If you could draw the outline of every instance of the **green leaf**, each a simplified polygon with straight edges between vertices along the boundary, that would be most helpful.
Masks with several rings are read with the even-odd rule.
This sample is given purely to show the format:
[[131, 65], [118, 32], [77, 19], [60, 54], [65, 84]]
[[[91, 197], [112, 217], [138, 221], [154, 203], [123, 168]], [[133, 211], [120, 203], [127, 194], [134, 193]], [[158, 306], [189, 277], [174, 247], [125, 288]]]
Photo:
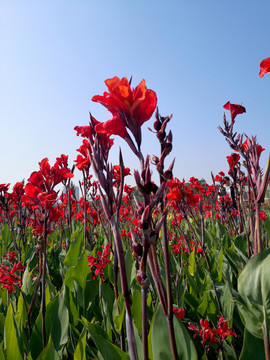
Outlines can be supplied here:
[[[151, 340], [151, 345], [152, 351], [149, 351], [149, 356], [152, 352], [152, 360], [156, 360], [160, 359], [165, 360], [170, 360], [173, 358], [171, 349], [170, 345], [170, 341], [168, 327], [168, 323], [166, 318], [163, 312], [160, 303], [157, 307], [156, 312], [152, 320], [149, 336]], [[173, 323], [177, 348], [178, 358], [180, 360], [197, 360], [197, 354], [196, 349], [192, 340], [184, 326], [182, 322], [180, 321], [174, 316], [173, 319]]]
[[233, 315], [234, 307], [234, 301], [228, 282], [226, 282], [224, 286], [220, 289], [219, 298], [221, 304], [222, 310], [223, 308], [224, 317], [229, 320], [232, 319]]
[[37, 360], [60, 360], [60, 359], [57, 352], [54, 347], [51, 336], [50, 335], [48, 342], [46, 346], [39, 356], [38, 356]]
[[264, 223], [264, 228], [267, 233], [269, 239], [270, 237], [270, 216], [268, 215]]
[[247, 329], [245, 329], [244, 336], [244, 341], [242, 351], [239, 360], [255, 360], [253, 359], [260, 360], [265, 360], [264, 344], [264, 340], [255, 337], [251, 334], [249, 333]]
[[14, 359], [18, 360], [23, 359], [22, 352], [21, 335], [18, 326], [14, 317], [12, 304], [10, 303], [7, 313], [5, 324], [5, 329], [4, 340], [6, 352], [6, 358], [9, 359]]
[[16, 312], [15, 318], [21, 333], [22, 333], [24, 327], [26, 326], [27, 316], [25, 308], [23, 301], [23, 298], [21, 293], [18, 300], [17, 310], [17, 314]]
[[69, 267], [66, 274], [64, 282], [66, 286], [67, 286], [71, 289], [72, 289], [74, 285], [74, 281], [78, 281], [77, 282], [80, 286], [82, 290], [84, 290], [86, 285], [86, 280], [87, 276], [91, 271], [89, 267], [86, 265], [88, 265], [88, 261], [87, 256], [84, 250], [83, 250], [81, 255], [77, 260], [75, 265]]
[[[1, 234], [1, 238], [5, 245], [6, 249], [7, 250], [9, 246], [12, 241], [12, 237], [11, 233], [9, 229], [9, 226], [6, 224], [2, 229]], [[6, 251], [4, 251], [3, 250], [3, 254], [0, 255], [3, 256], [1, 255], [5, 254]], [[1, 248], [2, 250], [2, 247]]]
[[193, 250], [190, 254], [189, 257], [189, 261], [188, 270], [191, 276], [194, 276], [196, 267], [195, 258], [195, 246]]
[[84, 329], [81, 336], [80, 337], [74, 353], [74, 359], [72, 360], [86, 360], [85, 352], [86, 344], [86, 330]]
[[121, 331], [124, 318], [125, 310], [124, 299], [122, 293], [120, 293], [117, 300], [117, 302], [115, 298], [113, 309], [113, 320], [115, 329], [120, 335]]
[[71, 237], [72, 242], [71, 243], [68, 251], [65, 258], [64, 263], [64, 264], [67, 269], [72, 266], [75, 266], [82, 251], [83, 245], [83, 232], [80, 230], [82, 229], [79, 229], [73, 233]]
[[79, 314], [78, 304], [77, 304], [75, 299], [74, 294], [68, 287], [64, 285], [63, 294], [63, 296], [65, 300], [65, 304], [67, 305], [69, 314], [70, 323], [76, 326], [78, 324]]
[[134, 290], [132, 299], [133, 297], [132, 305], [131, 309], [134, 321], [134, 323], [138, 331], [139, 335], [141, 335], [142, 331], [142, 299], [140, 287], [137, 285]]
[[202, 317], [206, 317], [208, 315], [213, 315], [219, 313], [219, 312], [216, 305], [216, 301], [212, 291], [207, 291], [203, 293], [203, 298], [197, 310], [201, 315]]
[[102, 356], [103, 360], [129, 360], [129, 355], [124, 352], [119, 348], [110, 342], [107, 335], [102, 328], [95, 324], [89, 323], [86, 319], [82, 317], [82, 321], [83, 323], [86, 327], [97, 348]]
[[220, 253], [218, 260], [218, 273], [217, 282], [221, 282], [222, 280], [223, 270], [222, 272], [223, 268], [223, 248], [221, 248]]
[[263, 333], [262, 329], [263, 323], [265, 320], [269, 329], [270, 327], [270, 278], [269, 274], [270, 262], [270, 249], [266, 249], [251, 258], [238, 278], [238, 291], [243, 301], [238, 304], [239, 311], [243, 322], [251, 334], [256, 337], [263, 338]]
[[5, 356], [3, 350], [3, 342], [1, 342], [0, 347], [0, 360], [5, 360]]
[[[46, 340], [48, 341], [50, 333], [51, 335], [53, 344], [56, 351], [61, 351], [63, 347], [68, 341], [68, 331], [69, 317], [68, 310], [61, 295], [58, 293], [56, 297], [49, 303], [46, 309], [45, 317], [46, 335]], [[34, 359], [39, 355], [43, 348], [42, 341], [42, 318], [40, 313], [36, 321], [30, 341], [31, 352]]]

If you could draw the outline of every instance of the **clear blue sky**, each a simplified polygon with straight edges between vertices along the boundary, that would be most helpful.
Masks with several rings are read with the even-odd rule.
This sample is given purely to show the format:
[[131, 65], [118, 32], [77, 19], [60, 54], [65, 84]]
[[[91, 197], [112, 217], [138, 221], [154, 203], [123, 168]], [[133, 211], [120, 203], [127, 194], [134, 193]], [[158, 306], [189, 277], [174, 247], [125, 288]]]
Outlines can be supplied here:
[[[1, 45], [0, 68], [0, 123], [0, 183], [14, 183], [30, 176], [31, 172], [38, 169], [38, 162], [47, 156], [52, 164], [61, 153], [69, 155], [72, 164], [81, 141], [73, 129], [75, 125], [87, 125], [90, 111], [100, 122], [110, 118], [110, 114], [98, 104], [91, 102], [92, 95], [101, 94], [107, 89], [103, 80], [115, 76], [133, 76], [133, 87], [144, 77], [147, 87], [156, 90], [160, 112], [164, 116], [174, 113], [170, 125], [174, 137], [171, 158], [176, 157], [175, 176], [188, 180], [192, 175], [210, 181], [210, 172], [228, 171], [226, 156], [232, 153], [216, 126], [222, 124], [223, 106], [227, 101], [244, 105], [248, 113], [236, 117], [236, 130], [251, 135], [257, 135], [259, 143], [267, 149], [262, 155], [262, 166], [265, 167], [270, 147], [269, 141], [270, 127], [270, 74], [260, 80], [258, 76], [260, 60], [270, 56], [270, 0], [170, 0], [166, 1], [140, 0], [64, 0], [29, 0], [25, 1], [0, 0], [0, 41]], [[143, 152], [159, 156], [159, 147], [154, 136], [146, 129], [154, 123], [152, 119], [143, 125]], [[118, 146], [123, 147], [125, 165], [134, 168], [139, 168], [137, 161], [122, 141], [116, 138], [111, 159], [115, 165], [118, 161]], [[76, 178], [81, 178], [78, 171]]]

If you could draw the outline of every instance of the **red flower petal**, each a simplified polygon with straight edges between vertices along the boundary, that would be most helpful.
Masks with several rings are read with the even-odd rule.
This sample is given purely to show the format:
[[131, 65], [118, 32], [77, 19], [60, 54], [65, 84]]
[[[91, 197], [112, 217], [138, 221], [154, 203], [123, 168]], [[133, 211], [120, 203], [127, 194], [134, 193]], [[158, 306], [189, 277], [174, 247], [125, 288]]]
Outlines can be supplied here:
[[265, 59], [260, 63], [260, 69], [259, 76], [260, 78], [264, 76], [266, 73], [270, 73], [270, 57]]

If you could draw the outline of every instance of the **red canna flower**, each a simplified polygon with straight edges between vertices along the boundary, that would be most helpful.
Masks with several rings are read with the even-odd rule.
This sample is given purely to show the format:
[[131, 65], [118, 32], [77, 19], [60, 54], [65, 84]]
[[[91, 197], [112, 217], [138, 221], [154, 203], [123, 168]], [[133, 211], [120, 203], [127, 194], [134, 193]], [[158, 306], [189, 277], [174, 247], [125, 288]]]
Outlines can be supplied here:
[[53, 190], [51, 190], [47, 192], [40, 192], [37, 197], [39, 200], [43, 208], [47, 210], [52, 208], [52, 207], [55, 203], [57, 200], [57, 193]]
[[108, 88], [108, 92], [104, 92], [103, 96], [96, 95], [92, 99], [92, 101], [101, 103], [104, 106], [112, 113], [113, 118], [101, 124], [96, 125], [95, 129], [97, 133], [118, 135], [125, 139], [134, 151], [132, 146], [131, 139], [126, 129], [128, 128], [133, 135], [138, 145], [141, 143], [141, 127], [143, 123], [150, 119], [156, 107], [157, 101], [156, 93], [152, 90], [146, 88], [145, 81], [143, 79], [135, 89], [132, 89], [129, 82], [126, 77], [121, 79], [116, 76], [105, 81]]
[[113, 118], [103, 123], [100, 123], [95, 126], [95, 129], [97, 133], [102, 134], [112, 135], [117, 135], [123, 138], [123, 139], [127, 139], [130, 137], [129, 136], [124, 123], [120, 117], [114, 116]]
[[[257, 150], [258, 158], [260, 158], [261, 153], [266, 149], [264, 148], [259, 144], [256, 144]], [[245, 140], [246, 141], [242, 144], [245, 151], [247, 151], [249, 148], [251, 143], [249, 143], [251, 142], [247, 140], [249, 139]]]
[[264, 211], [260, 211], [260, 219], [264, 221], [266, 220], [267, 216], [267, 215]]
[[234, 122], [234, 120], [237, 115], [246, 112], [246, 108], [241, 105], [236, 104], [232, 104], [228, 101], [223, 107], [227, 110], [229, 110], [231, 114], [231, 119], [233, 124]]
[[16, 260], [17, 256], [18, 255], [14, 252], [16, 251], [10, 251], [12, 252], [8, 252], [4, 255], [2, 256], [7, 259], [11, 262]]
[[173, 312], [177, 317], [179, 320], [182, 320], [185, 315], [185, 310], [182, 308], [176, 309], [178, 308], [174, 308], [173, 311]]
[[231, 173], [234, 169], [234, 168], [237, 164], [240, 159], [240, 155], [236, 153], [232, 153], [231, 156], [227, 156], [227, 159]]
[[[114, 171], [113, 176], [114, 180], [119, 181], [120, 181], [120, 166], [118, 165], [114, 165]], [[125, 177], [129, 175], [131, 175], [130, 172], [130, 168], [124, 168], [124, 175], [123, 173], [124, 177]]]
[[265, 59], [260, 63], [260, 69], [259, 76], [260, 78], [264, 76], [266, 73], [270, 73], [270, 57]]
[[99, 274], [101, 278], [104, 279], [104, 274], [103, 270], [107, 264], [111, 262], [110, 258], [109, 260], [108, 258], [111, 252], [110, 248], [110, 244], [106, 244], [108, 245], [104, 248], [102, 245], [103, 252], [97, 251], [96, 255], [98, 256], [88, 255], [88, 259], [89, 263], [88, 265], [89, 267], [93, 267], [94, 275], [94, 280]]

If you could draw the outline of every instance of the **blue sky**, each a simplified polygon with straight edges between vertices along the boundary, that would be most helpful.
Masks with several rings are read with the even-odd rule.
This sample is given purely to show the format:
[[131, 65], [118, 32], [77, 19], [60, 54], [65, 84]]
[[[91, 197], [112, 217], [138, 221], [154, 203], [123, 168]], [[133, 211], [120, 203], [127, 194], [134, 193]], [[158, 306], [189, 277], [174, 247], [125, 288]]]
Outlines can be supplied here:
[[[91, 101], [92, 95], [101, 94], [107, 89], [103, 81], [114, 76], [133, 76], [134, 87], [144, 78], [148, 87], [157, 92], [160, 113], [165, 116], [172, 113], [173, 117], [169, 126], [173, 133], [173, 151], [169, 160], [176, 158], [174, 175], [181, 179], [193, 176], [211, 181], [211, 172], [228, 171], [226, 156], [232, 152], [217, 128], [222, 122], [224, 104], [228, 101], [246, 106], [247, 113], [236, 117], [236, 131], [249, 135], [257, 135], [259, 143], [266, 148], [260, 163], [265, 167], [269, 152], [270, 114], [270, 74], [259, 80], [258, 74], [260, 61], [270, 56], [269, 40], [270, 36], [270, 0], [204, 0], [174, 0], [164, 1], [126, 0], [26, 1], [0, 0], [0, 38], [1, 46], [0, 69], [0, 119], [1, 123], [0, 140], [0, 183], [14, 183], [30, 176], [31, 172], [38, 169], [38, 162], [47, 156], [51, 164], [62, 153], [69, 155], [72, 164], [81, 141], [73, 129], [75, 125], [87, 125], [90, 111], [100, 121], [108, 120], [111, 114], [100, 105]], [[116, 138], [111, 157], [113, 164], [118, 164], [118, 150], [121, 145], [126, 167], [140, 168], [136, 159], [120, 138]], [[143, 125], [143, 154], [159, 155], [159, 147], [154, 135], [146, 129], [154, 124], [152, 119]], [[76, 179], [81, 177], [77, 170]]]

